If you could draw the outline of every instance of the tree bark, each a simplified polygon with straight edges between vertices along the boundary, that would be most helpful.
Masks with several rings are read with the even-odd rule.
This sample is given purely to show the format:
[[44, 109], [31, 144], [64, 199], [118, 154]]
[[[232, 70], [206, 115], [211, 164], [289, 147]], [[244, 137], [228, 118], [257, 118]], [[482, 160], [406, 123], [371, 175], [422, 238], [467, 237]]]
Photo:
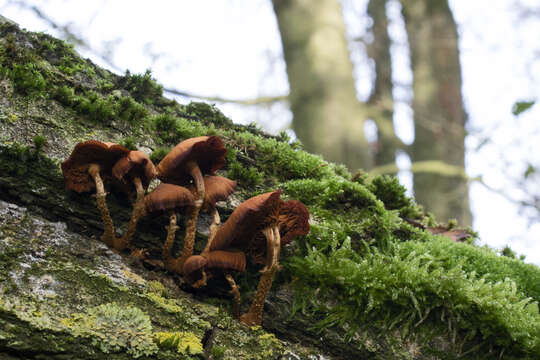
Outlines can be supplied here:
[[356, 97], [353, 74], [353, 67], [349, 57], [348, 45], [345, 36], [345, 26], [338, 0], [307, 1], [303, 0], [274, 0], [273, 4], [280, 31], [290, 87], [289, 99], [294, 118], [293, 129], [308, 151], [324, 155], [325, 159], [346, 164], [351, 170], [371, 167], [371, 159], [363, 127], [367, 117], [366, 112]]
[[[439, 160], [451, 165], [464, 167], [464, 146], [466, 114], [464, 108], [461, 91], [462, 84], [456, 24], [446, 0], [403, 0], [402, 5], [410, 47], [414, 83], [413, 87], [414, 95], [413, 104], [415, 131], [415, 140], [410, 153], [413, 163], [418, 161]], [[462, 225], [470, 225], [472, 216], [469, 207], [467, 182], [461, 177], [451, 177], [433, 174], [414, 174], [414, 189], [416, 200], [434, 214], [441, 220], [456, 218]]]
[[391, 164], [395, 163], [395, 156], [396, 152], [400, 147], [400, 142], [395, 133], [393, 121], [392, 69], [390, 49], [391, 42], [388, 32], [388, 20], [386, 14], [386, 0], [370, 0], [367, 11], [373, 22], [371, 29], [373, 36], [373, 40], [368, 47], [368, 54], [375, 64], [375, 80], [370, 98], [368, 103], [375, 108], [378, 115], [373, 118], [377, 126], [377, 143], [374, 155], [374, 161], [376, 166]]

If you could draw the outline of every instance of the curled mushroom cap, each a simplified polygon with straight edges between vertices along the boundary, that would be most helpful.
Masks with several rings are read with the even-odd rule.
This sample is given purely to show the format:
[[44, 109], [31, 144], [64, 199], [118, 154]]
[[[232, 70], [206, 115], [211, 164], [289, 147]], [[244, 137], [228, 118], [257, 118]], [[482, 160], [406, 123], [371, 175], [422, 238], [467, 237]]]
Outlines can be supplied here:
[[253, 197], [245, 201], [238, 206], [223, 225], [218, 230], [210, 247], [210, 251], [219, 250], [229, 248], [242, 248], [248, 245], [258, 231], [268, 226], [273, 223], [277, 224], [281, 190], [276, 191], [263, 194]]
[[288, 201], [282, 201], [279, 210], [279, 229], [281, 240], [281, 246], [285, 245], [289, 243], [297, 236], [308, 235], [310, 227], [308, 222], [309, 218], [309, 213], [306, 207], [302, 202], [295, 200], [290, 200]]
[[[226, 200], [235, 190], [237, 182], [224, 177], [208, 175], [204, 177], [205, 195], [203, 207], [207, 209], [215, 207], [216, 202]], [[195, 185], [190, 185], [188, 188], [194, 195], [197, 191]]]
[[194, 206], [194, 198], [190, 191], [183, 187], [177, 185], [162, 183], [145, 197], [145, 203], [146, 211], [150, 213], [177, 209]]
[[186, 185], [192, 179], [189, 170], [186, 166], [189, 162], [193, 161], [197, 163], [202, 174], [213, 174], [225, 164], [225, 159], [226, 151], [221, 140], [216, 136], [202, 136], [185, 140], [176, 145], [161, 161], [157, 167], [158, 174], [160, 179], [165, 182], [181, 185]]
[[112, 169], [113, 176], [118, 180], [132, 180], [137, 177], [141, 180], [143, 186], [146, 190], [151, 180], [156, 176], [156, 170], [154, 165], [150, 158], [143, 152], [135, 150], [136, 151], [131, 151], [125, 156], [116, 162]]
[[90, 191], [95, 188], [95, 181], [89, 174], [88, 169], [91, 164], [99, 164], [100, 172], [106, 176], [110, 176], [114, 164], [120, 159], [128, 154], [130, 150], [118, 144], [93, 140], [83, 142], [78, 143], [75, 147], [69, 158], [61, 164], [62, 170], [64, 177], [66, 188], [77, 192], [85, 192]]
[[246, 268], [246, 259], [243, 252], [238, 252], [217, 250], [206, 254], [205, 256], [198, 255], [194, 255], [188, 258], [184, 264], [183, 271], [186, 280], [190, 283], [194, 283], [203, 278], [205, 270], [217, 269], [224, 270], [231, 270], [240, 272], [244, 272]]

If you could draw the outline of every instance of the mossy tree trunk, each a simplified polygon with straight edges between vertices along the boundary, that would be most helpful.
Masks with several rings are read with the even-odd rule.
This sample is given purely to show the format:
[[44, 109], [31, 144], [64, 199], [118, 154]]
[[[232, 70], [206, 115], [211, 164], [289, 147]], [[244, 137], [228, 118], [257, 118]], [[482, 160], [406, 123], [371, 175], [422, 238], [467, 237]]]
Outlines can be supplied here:
[[[414, 97], [412, 106], [414, 111], [415, 141], [411, 148], [410, 156], [413, 162], [432, 160], [438, 160], [456, 166], [464, 167], [464, 147], [466, 114], [464, 108], [461, 90], [462, 83], [456, 24], [446, 0], [403, 0], [402, 5], [410, 47], [414, 86], [413, 84]], [[460, 177], [451, 177], [429, 173], [415, 173], [414, 178], [414, 189], [416, 200], [434, 214], [441, 220], [456, 218], [463, 225], [471, 225], [471, 215], [469, 206], [467, 181]]]
[[315, 1], [295, 0], [277, 1], [272, 2], [280, 30], [290, 87], [289, 99], [294, 118], [293, 127], [297, 135], [308, 151], [324, 155], [329, 160], [346, 164], [352, 170], [359, 168], [370, 168], [371, 158], [363, 128], [368, 112], [357, 99], [353, 76], [353, 67], [349, 57], [348, 45], [345, 36], [345, 26], [338, 0], [321, 0]]

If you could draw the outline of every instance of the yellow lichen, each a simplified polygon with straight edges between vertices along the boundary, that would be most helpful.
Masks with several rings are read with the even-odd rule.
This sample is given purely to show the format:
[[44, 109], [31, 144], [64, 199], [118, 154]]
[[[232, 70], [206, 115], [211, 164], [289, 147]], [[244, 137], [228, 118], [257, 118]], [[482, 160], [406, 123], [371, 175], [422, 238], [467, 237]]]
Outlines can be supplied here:
[[175, 349], [179, 353], [187, 355], [193, 355], [202, 354], [204, 349], [201, 340], [194, 334], [190, 332], [182, 332], [159, 332], [154, 334], [154, 338], [156, 342], [160, 347], [164, 348]]
[[129, 271], [127, 268], [123, 268], [122, 271], [124, 275], [127, 279], [140, 285], [144, 285], [146, 282], [147, 281], [140, 276], [139, 275]]

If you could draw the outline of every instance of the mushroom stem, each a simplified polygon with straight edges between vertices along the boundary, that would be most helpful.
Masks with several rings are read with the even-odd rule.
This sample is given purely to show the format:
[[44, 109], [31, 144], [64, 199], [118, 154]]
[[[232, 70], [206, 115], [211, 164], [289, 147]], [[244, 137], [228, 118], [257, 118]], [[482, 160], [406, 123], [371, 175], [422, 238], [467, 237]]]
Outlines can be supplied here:
[[201, 254], [202, 255], [203, 255], [209, 252], [210, 248], [210, 247], [219, 227], [220, 223], [220, 216], [218, 212], [216, 207], [213, 207], [212, 214], [212, 222], [209, 229], [209, 234], [206, 246], [205, 247]]
[[274, 276], [278, 269], [278, 266], [274, 266], [269, 269], [263, 273], [259, 282], [256, 294], [248, 312], [240, 317], [240, 321], [248, 326], [261, 325], [262, 321], [263, 308], [265, 300], [270, 289], [273, 281]]
[[267, 259], [265, 268], [261, 270], [262, 274], [261, 278], [259, 282], [256, 294], [248, 312], [240, 317], [240, 321], [249, 326], [256, 325], [261, 325], [264, 302], [271, 287], [275, 273], [279, 270], [279, 266], [278, 262], [279, 258], [280, 238], [279, 231], [276, 225], [262, 230], [267, 239]]
[[176, 230], [178, 229], [176, 212], [172, 209], [170, 212], [170, 218], [169, 225], [166, 227], [167, 231], [167, 235], [166, 240], [163, 247], [162, 254], [166, 270], [175, 271], [175, 262], [171, 255], [171, 251], [174, 243]]
[[262, 230], [262, 231], [266, 238], [267, 242], [266, 258], [265, 267], [260, 271], [264, 273], [273, 266], [276, 266], [278, 263], [281, 245], [280, 244], [280, 237], [279, 230], [277, 226], [272, 226], [274, 227], [269, 227]]
[[201, 206], [197, 204], [203, 200], [196, 200], [195, 205], [192, 209], [192, 211], [186, 222], [186, 230], [185, 234], [184, 245], [181, 256], [175, 260], [174, 271], [180, 274], [184, 273], [183, 272], [183, 266], [185, 262], [189, 257], [193, 255], [194, 242], [196, 231], [198, 215]]
[[231, 289], [229, 292], [233, 295], [234, 300], [233, 307], [233, 318], [238, 319], [240, 315], [240, 306], [241, 296], [239, 291], [239, 287], [236, 283], [234, 279], [231, 274], [225, 274], [225, 279], [229, 282]]
[[142, 185], [141, 179], [139, 177], [135, 177], [133, 180], [136, 190], [137, 195], [132, 214], [128, 227], [125, 234], [119, 239], [115, 239], [114, 244], [114, 248], [120, 251], [128, 247], [131, 240], [136, 230], [137, 223], [139, 219], [143, 216], [144, 212], [144, 189]]
[[184, 240], [184, 245], [181, 256], [176, 261], [176, 272], [182, 274], [183, 270], [183, 266], [185, 262], [193, 253], [198, 216], [201, 207], [202, 207], [205, 195], [205, 189], [203, 176], [197, 163], [193, 161], [189, 161], [186, 165], [187, 168], [194, 181], [197, 191], [197, 198], [195, 201], [195, 206], [190, 216], [187, 221], [186, 228], [186, 232]]
[[106, 194], [104, 189], [104, 185], [100, 175], [100, 166], [94, 163], [89, 165], [88, 172], [94, 180], [96, 187], [96, 198], [97, 206], [101, 214], [102, 219], [104, 226], [104, 232], [100, 239], [109, 246], [114, 246], [115, 236], [114, 225], [107, 206], [106, 199]]

